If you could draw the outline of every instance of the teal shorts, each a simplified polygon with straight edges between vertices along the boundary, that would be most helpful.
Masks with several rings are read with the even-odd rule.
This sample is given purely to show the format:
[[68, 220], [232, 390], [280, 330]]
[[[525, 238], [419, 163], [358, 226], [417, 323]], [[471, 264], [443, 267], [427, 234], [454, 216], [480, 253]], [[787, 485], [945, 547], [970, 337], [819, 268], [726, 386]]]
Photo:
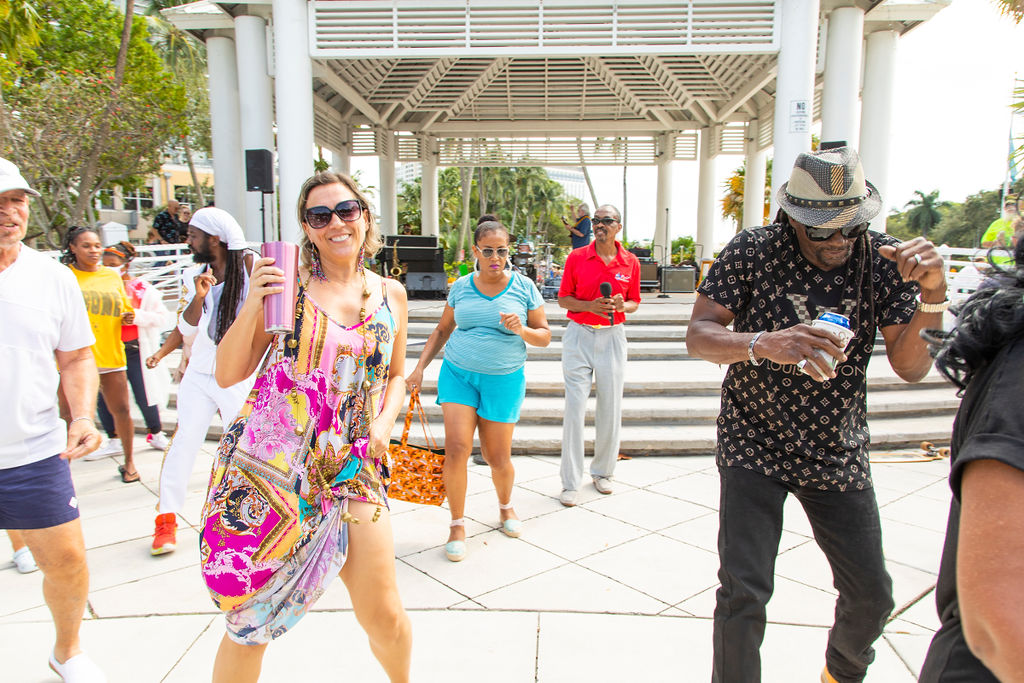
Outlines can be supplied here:
[[438, 404], [452, 403], [469, 406], [475, 409], [478, 417], [489, 421], [503, 423], [517, 423], [520, 415], [520, 409], [524, 399], [526, 386], [524, 369], [520, 368], [512, 373], [501, 375], [490, 375], [461, 369], [444, 360], [442, 364], [438, 380]]

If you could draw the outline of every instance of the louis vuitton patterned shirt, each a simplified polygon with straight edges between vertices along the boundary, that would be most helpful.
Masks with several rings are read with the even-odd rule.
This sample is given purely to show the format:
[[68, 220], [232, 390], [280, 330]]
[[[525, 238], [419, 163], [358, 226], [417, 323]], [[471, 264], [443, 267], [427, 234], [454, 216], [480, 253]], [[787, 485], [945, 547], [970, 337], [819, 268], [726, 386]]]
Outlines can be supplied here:
[[918, 284], [903, 282], [894, 263], [878, 254], [879, 245], [900, 243], [890, 236], [870, 231], [858, 241], [847, 264], [829, 271], [820, 270], [803, 256], [792, 227], [772, 225], [742, 231], [725, 247], [697, 291], [735, 314], [733, 329], [738, 332], [775, 331], [812, 321], [827, 310], [847, 316], [855, 333], [846, 350], [848, 360], [837, 366], [837, 378], [820, 384], [793, 365], [781, 365], [765, 359], [758, 367], [747, 361], [731, 364], [723, 383], [716, 460], [720, 466], [739, 466], [798, 486], [826, 490], [866, 489], [871, 486], [868, 458], [869, 434], [866, 417], [866, 371], [878, 328], [909, 323], [915, 312]]

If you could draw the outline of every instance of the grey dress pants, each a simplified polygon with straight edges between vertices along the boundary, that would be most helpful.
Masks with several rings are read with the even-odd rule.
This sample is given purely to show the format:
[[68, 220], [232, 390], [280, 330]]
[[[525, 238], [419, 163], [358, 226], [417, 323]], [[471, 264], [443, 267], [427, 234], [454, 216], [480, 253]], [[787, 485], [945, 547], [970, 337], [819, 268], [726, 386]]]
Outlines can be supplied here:
[[563, 339], [562, 365], [565, 387], [565, 403], [561, 457], [561, 479], [563, 489], [577, 491], [580, 487], [584, 461], [584, 427], [586, 407], [592, 383], [596, 383], [596, 402], [594, 458], [591, 464], [590, 474], [594, 477], [612, 477], [620, 448], [621, 408], [627, 352], [624, 325], [596, 328], [569, 321]]

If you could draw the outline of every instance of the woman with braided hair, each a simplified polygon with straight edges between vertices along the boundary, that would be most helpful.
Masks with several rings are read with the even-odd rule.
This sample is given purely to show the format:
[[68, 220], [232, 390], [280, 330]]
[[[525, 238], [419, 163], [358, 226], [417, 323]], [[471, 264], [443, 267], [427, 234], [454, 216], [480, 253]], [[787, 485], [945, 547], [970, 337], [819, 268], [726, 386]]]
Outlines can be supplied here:
[[[125, 463], [118, 468], [123, 483], [137, 482], [140, 477], [133, 460], [134, 425], [130, 414], [129, 389], [127, 374], [127, 358], [121, 338], [122, 326], [134, 323], [134, 310], [128, 298], [121, 278], [116, 271], [101, 264], [103, 246], [98, 233], [90, 227], [71, 227], [65, 235], [62, 262], [69, 266], [82, 290], [91, 325], [96, 341], [92, 348], [100, 376], [100, 392], [113, 418], [116, 436], [121, 440]], [[67, 413], [63, 392], [58, 391], [62, 415]]]
[[[266, 644], [293, 628], [337, 574], [347, 587], [357, 620], [366, 629], [371, 649], [392, 682], [409, 680], [411, 629], [397, 591], [392, 534], [385, 488], [387, 451], [393, 425], [404, 401], [407, 304], [404, 288], [394, 279], [385, 280], [364, 267], [364, 260], [379, 251], [382, 240], [366, 199], [348, 176], [323, 171], [305, 182], [297, 206], [303, 234], [294, 333], [272, 335], [264, 332], [263, 297], [281, 291], [284, 272], [268, 258], [257, 259], [248, 296], [218, 348], [216, 378], [225, 387], [258, 371], [254, 388], [236, 420], [226, 430], [219, 447], [202, 519], [200, 548], [203, 575], [215, 603], [225, 612], [227, 629], [214, 664], [213, 681], [257, 681]], [[338, 666], [324, 659], [325, 674]]]

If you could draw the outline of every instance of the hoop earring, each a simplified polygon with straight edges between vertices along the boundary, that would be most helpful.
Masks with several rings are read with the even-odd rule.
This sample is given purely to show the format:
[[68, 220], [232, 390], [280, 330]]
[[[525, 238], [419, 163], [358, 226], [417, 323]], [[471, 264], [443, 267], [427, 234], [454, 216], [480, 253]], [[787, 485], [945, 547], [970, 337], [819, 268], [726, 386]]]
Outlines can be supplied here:
[[479, 272], [480, 270], [479, 260], [475, 258], [474, 259], [474, 265], [473, 269], [475, 272]]
[[315, 244], [310, 243], [310, 247], [311, 257], [309, 270], [311, 278], [326, 282], [327, 278], [323, 271], [320, 259], [319, 251]]

